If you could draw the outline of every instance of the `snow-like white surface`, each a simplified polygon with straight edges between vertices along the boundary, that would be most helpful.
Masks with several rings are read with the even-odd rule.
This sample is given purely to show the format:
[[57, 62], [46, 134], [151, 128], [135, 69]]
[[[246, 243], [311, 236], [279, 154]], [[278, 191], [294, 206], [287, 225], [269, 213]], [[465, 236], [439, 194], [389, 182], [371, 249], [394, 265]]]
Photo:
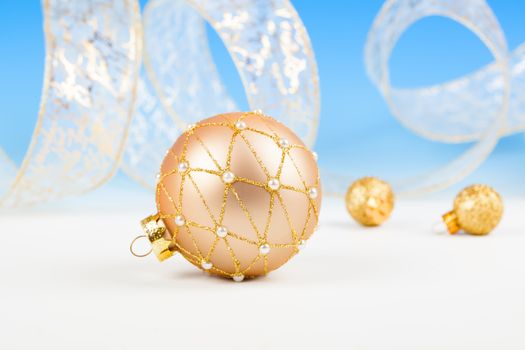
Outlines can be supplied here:
[[24, 213], [12, 212], [0, 214], [2, 251], [0, 255], [0, 349], [248, 349], [525, 349], [525, 200], [515, 199], [507, 202], [504, 220], [495, 232], [485, 237], [432, 233], [432, 224], [451, 204], [445, 201], [398, 202], [393, 218], [381, 228], [365, 229], [350, 220], [340, 200], [328, 199], [323, 204], [321, 227], [302, 252], [285, 266], [263, 278], [239, 283], [207, 276], [178, 256], [159, 264], [153, 256], [140, 260], [129, 255], [128, 244], [139, 232], [138, 221], [150, 213], [151, 206], [141, 197], [127, 202], [126, 210], [106, 210], [111, 204], [91, 205], [82, 210], [65, 209], [29, 210]]

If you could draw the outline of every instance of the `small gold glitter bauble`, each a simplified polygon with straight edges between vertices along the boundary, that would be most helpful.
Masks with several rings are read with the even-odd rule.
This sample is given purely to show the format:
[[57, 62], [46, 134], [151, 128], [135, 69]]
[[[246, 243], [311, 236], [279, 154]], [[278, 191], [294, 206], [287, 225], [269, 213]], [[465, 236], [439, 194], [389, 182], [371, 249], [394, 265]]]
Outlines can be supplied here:
[[388, 219], [394, 207], [394, 194], [389, 184], [375, 177], [364, 177], [354, 182], [349, 188], [345, 198], [347, 210], [354, 219], [363, 225], [368, 226], [378, 226]]
[[453, 210], [443, 215], [443, 219], [450, 234], [454, 234], [461, 230], [473, 235], [485, 235], [491, 232], [497, 226], [501, 219], [504, 207], [501, 197], [495, 190], [488, 186], [484, 185], [472, 185], [462, 190], [455, 198]]
[[236, 113], [218, 115], [191, 126], [175, 143], [166, 156], [162, 164], [156, 192], [157, 211], [156, 223], [166, 228], [151, 232], [164, 232], [163, 239], [155, 240], [148, 235], [160, 260], [169, 255], [166, 251], [166, 242], [169, 242], [169, 250], [178, 252], [191, 263], [203, 270], [240, 281], [246, 277], [262, 275], [283, 265], [302, 248], [317, 226], [322, 194], [318, 168], [314, 155], [292, 131], [282, 124], [260, 112]]

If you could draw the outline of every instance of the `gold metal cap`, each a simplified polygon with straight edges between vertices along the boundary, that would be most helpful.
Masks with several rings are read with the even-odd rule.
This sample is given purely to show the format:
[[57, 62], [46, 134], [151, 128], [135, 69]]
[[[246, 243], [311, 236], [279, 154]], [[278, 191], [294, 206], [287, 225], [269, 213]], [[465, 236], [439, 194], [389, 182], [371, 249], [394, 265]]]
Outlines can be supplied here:
[[444, 214], [442, 217], [445, 224], [449, 233], [451, 234], [455, 234], [461, 230], [459, 229], [461, 229], [459, 225], [458, 220], [456, 213], [452, 210]]
[[[141, 226], [145, 234], [137, 237], [131, 242], [130, 250], [132, 254], [138, 257], [143, 257], [148, 255], [153, 252], [159, 261], [163, 261], [173, 256], [173, 252], [170, 248], [171, 240], [165, 239], [166, 228], [163, 223], [158, 214], [156, 214], [147, 217], [141, 221]], [[148, 239], [151, 244], [151, 250], [144, 254], [137, 254], [133, 249], [133, 245], [138, 239], [143, 237]]]

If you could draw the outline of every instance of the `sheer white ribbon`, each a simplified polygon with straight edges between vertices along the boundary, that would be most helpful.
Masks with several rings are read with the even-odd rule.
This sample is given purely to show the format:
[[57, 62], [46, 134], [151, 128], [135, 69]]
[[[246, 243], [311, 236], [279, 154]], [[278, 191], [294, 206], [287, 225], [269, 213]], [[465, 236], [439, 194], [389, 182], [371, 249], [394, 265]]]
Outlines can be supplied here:
[[[20, 169], [0, 149], [0, 190], [4, 195], [0, 206], [22, 205], [91, 190], [111, 178], [120, 161], [128, 174], [146, 186], [151, 186], [163, 153], [187, 125], [210, 115], [238, 109], [223, 87], [209, 50], [204, 21], [209, 22], [223, 40], [233, 59], [245, 88], [251, 109], [261, 109], [288, 124], [310, 145], [315, 142], [319, 115], [319, 98], [317, 68], [307, 33], [295, 10], [288, 0], [186, 0], [151, 0], [145, 9], [142, 34], [137, 0], [96, 0], [85, 2], [58, 0], [44, 0], [43, 7], [45, 21], [46, 63], [40, 113], [29, 150]], [[139, 74], [141, 56], [145, 62]], [[144, 54], [141, 46], [141, 33], [145, 47]], [[127, 138], [126, 150], [122, 147]]]
[[[445, 188], [463, 179], [484, 162], [497, 143], [501, 134], [524, 128], [523, 119], [523, 101], [519, 101], [518, 95], [522, 94], [518, 89], [512, 97], [511, 109], [512, 123], [505, 124], [507, 119], [511, 84], [508, 65], [509, 56], [504, 35], [493, 12], [484, 0], [387, 0], [377, 16], [370, 31], [365, 49], [365, 62], [369, 76], [385, 98], [393, 115], [406, 127], [427, 138], [447, 142], [477, 141], [475, 145], [455, 160], [431, 173], [392, 184], [398, 196], [419, 195]], [[421, 89], [400, 89], [391, 87], [389, 77], [388, 61], [391, 53], [402, 33], [415, 22], [427, 16], [444, 16], [460, 23], [476, 34], [489, 49], [495, 58], [494, 63], [479, 72], [448, 83]], [[353, 178], [348, 174], [328, 173], [325, 183], [332, 192], [343, 193]], [[523, 65], [525, 61], [515, 62], [514, 59], [524, 58], [521, 50], [510, 60], [513, 67], [513, 85], [523, 84]]]
[[42, 4], [43, 8], [46, 49], [45, 73], [39, 113], [32, 140], [20, 169], [0, 149], [0, 206], [18, 206], [84, 192], [94, 188], [105, 182], [116, 171], [132, 115], [136, 81], [140, 64], [140, 18], [137, 2], [130, 0], [98, 0], [88, 1], [44, 0]]
[[[312, 147], [315, 140], [319, 115], [319, 93], [316, 63], [307, 33], [289, 0], [254, 1], [244, 0], [151, 0], [144, 11], [142, 52], [139, 11], [135, 0], [75, 2], [60, 0], [45, 0], [43, 4], [46, 42], [46, 72], [39, 117], [30, 148], [19, 170], [0, 149], [0, 191], [5, 194], [0, 206], [20, 205], [88, 191], [105, 182], [115, 171], [119, 162], [130, 176], [147, 186], [153, 186], [158, 166], [166, 149], [187, 125], [208, 116], [238, 109], [222, 83], [208, 47], [205, 25], [206, 20], [223, 40], [238, 70], [251, 108], [260, 109], [289, 125]], [[430, 174], [393, 185], [399, 195], [420, 194], [444, 188], [464, 178], [486, 159], [502, 135], [525, 130], [525, 45], [509, 55], [504, 36], [493, 13], [484, 0], [387, 0], [374, 22], [365, 49], [365, 59], [369, 75], [385, 98], [394, 116], [407, 127], [424, 137], [444, 142], [477, 141], [473, 147], [453, 162]], [[480, 71], [452, 82], [420, 89], [399, 89], [390, 86], [388, 64], [390, 54], [401, 34], [412, 24], [422, 18], [435, 15], [448, 17], [471, 29], [492, 52], [496, 61]], [[328, 191], [343, 193], [353, 178], [349, 173], [326, 173], [324, 184]], [[144, 62], [139, 73], [141, 56]]]

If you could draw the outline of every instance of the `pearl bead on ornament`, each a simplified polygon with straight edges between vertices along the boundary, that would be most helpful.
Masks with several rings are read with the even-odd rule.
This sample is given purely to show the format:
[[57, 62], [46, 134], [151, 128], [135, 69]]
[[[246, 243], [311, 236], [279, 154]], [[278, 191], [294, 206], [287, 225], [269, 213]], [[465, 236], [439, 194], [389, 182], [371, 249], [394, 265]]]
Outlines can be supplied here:
[[271, 248], [270, 248], [269, 244], [263, 244], [259, 247], [259, 251], [261, 255], [266, 255], [270, 252]]
[[313, 199], [317, 198], [318, 194], [317, 188], [313, 187], [312, 187], [308, 190], [308, 194], [311, 199]]
[[281, 138], [280, 140], [279, 138], [279, 143], [280, 147], [284, 148], [288, 148], [290, 146], [290, 142], [285, 138]]
[[223, 226], [219, 226], [216, 230], [216, 235], [221, 238], [223, 238], [227, 236], [228, 232], [227, 228]]
[[188, 168], [188, 163], [183, 161], [178, 164], [178, 169], [180, 173], [185, 172]]
[[238, 120], [235, 124], [236, 129], [241, 130], [242, 130], [246, 129], [247, 125], [245, 121], [241, 120]]
[[298, 245], [298, 249], [301, 250], [305, 247], [306, 243], [306, 241], [304, 240], [300, 240]]
[[244, 280], [245, 276], [242, 274], [237, 274], [233, 276], [233, 280], [236, 282], [242, 282]]
[[210, 270], [213, 266], [214, 265], [210, 262], [203, 260], [201, 263], [201, 267], [205, 270]]
[[268, 181], [268, 187], [272, 190], [278, 190], [280, 186], [280, 183], [278, 179], [273, 178]]
[[185, 224], [185, 220], [183, 216], [179, 215], [178, 214], [175, 218], [175, 224], [180, 227], [180, 226], [184, 226]]
[[228, 171], [227, 171], [223, 173], [222, 178], [224, 182], [225, 183], [229, 184], [235, 181], [235, 176], [232, 172]]

